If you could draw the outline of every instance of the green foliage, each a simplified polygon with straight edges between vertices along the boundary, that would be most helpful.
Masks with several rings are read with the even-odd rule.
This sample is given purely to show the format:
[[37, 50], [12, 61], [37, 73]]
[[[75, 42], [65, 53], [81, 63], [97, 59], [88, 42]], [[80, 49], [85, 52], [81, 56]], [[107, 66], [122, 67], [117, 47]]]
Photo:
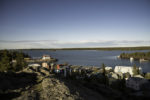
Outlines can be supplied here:
[[105, 65], [103, 62], [102, 67], [102, 72], [104, 76], [106, 74]]
[[104, 63], [102, 63], [102, 69], [103, 81], [104, 84], [107, 85], [109, 84], [109, 80], [107, 76], [106, 77], [106, 72], [105, 67], [106, 67]]
[[146, 79], [150, 79], [150, 73], [146, 73], [145, 77]]
[[124, 78], [128, 78], [131, 77], [129, 72], [128, 72], [124, 74]]
[[135, 64], [133, 67], [133, 74], [136, 75], [140, 74], [139, 67], [138, 68]]
[[9, 54], [7, 50], [4, 50], [4, 51], [0, 53], [1, 54], [0, 57], [0, 70], [1, 72], [4, 71], [2, 72], [9, 70], [11, 65], [10, 61], [11, 61], [10, 55]]
[[26, 66], [26, 63], [24, 61], [24, 57], [23, 53], [17, 53], [16, 58], [17, 63], [15, 68], [17, 68], [14, 70], [18, 70], [17, 71], [22, 69], [22, 68]]
[[[25, 57], [29, 56], [25, 54], [24, 53], [15, 51], [1, 50], [0, 53], [0, 72], [9, 71], [18, 71], [22, 69], [22, 68], [26, 66], [26, 63], [24, 61], [24, 57]], [[12, 60], [16, 60], [16, 62], [12, 62]]]

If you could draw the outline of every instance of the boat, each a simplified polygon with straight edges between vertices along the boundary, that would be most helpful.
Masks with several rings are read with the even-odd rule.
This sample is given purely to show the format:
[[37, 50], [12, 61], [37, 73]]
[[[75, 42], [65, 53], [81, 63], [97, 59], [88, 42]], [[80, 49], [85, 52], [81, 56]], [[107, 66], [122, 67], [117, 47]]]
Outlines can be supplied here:
[[142, 59], [138, 60], [141, 62], [148, 62], [148, 60]]

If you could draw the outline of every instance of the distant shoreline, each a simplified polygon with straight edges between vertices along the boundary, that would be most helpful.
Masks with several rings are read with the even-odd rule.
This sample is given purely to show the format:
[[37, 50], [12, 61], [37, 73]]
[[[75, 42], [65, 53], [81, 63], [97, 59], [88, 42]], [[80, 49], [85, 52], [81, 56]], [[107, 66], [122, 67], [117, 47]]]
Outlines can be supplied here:
[[108, 51], [119, 50], [126, 51], [139, 50], [150, 50], [150, 46], [142, 46], [144, 47], [140, 46], [142, 47], [103, 47], [99, 48], [101, 47], [97, 48], [37, 48], [23, 49], [8, 49], [11, 50], [49, 50], [53, 51], [60, 50], [101, 50]]

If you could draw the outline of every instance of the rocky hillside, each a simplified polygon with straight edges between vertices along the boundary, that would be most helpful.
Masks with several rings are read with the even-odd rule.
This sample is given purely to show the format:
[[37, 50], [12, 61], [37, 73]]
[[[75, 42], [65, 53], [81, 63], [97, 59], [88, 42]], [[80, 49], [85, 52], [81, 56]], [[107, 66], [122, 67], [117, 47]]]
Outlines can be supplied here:
[[[18, 100], [84, 100], [84, 98], [86, 98], [90, 100], [92, 97], [96, 99], [94, 100], [98, 100], [97, 97], [99, 98], [103, 98], [102, 96], [94, 93], [87, 89], [85, 91], [85, 88], [80, 89], [80, 92], [80, 93], [77, 90], [78, 90], [77, 86], [71, 85], [70, 83], [66, 83], [66, 81], [61, 79], [61, 80], [53, 74], [50, 74], [48, 70], [38, 67], [27, 67], [29, 68], [25, 68], [24, 70], [17, 73], [1, 73], [1, 75], [0, 79], [2, 80], [0, 83], [0, 98], [4, 100], [11, 100], [9, 99]], [[88, 93], [90, 97], [89, 99], [88, 97]], [[69, 86], [69, 87], [67, 86], [68, 84]], [[79, 94], [81, 93], [82, 91], [82, 94]]]
[[50, 74], [49, 71], [43, 68], [39, 67], [28, 67], [17, 73], [0, 73], [1, 74], [0, 77], [1, 82], [0, 83], [0, 99], [3, 100], [113, 100], [120, 99], [124, 100], [127, 99], [131, 100], [132, 98], [131, 99], [118, 91], [112, 89], [101, 84], [97, 84], [93, 82], [92, 83], [78, 80], [71, 79], [67, 79], [60, 76], [58, 76], [54, 74]]

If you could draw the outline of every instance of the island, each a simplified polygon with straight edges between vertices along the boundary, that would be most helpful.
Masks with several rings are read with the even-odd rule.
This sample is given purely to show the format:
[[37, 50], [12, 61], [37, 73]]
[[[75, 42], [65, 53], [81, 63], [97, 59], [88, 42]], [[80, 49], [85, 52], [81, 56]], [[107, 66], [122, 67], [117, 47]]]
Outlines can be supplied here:
[[141, 62], [146, 61], [150, 61], [150, 52], [137, 52], [133, 53], [121, 53], [119, 57], [123, 59], [128, 59], [133, 60], [131, 59], [139, 60]]

